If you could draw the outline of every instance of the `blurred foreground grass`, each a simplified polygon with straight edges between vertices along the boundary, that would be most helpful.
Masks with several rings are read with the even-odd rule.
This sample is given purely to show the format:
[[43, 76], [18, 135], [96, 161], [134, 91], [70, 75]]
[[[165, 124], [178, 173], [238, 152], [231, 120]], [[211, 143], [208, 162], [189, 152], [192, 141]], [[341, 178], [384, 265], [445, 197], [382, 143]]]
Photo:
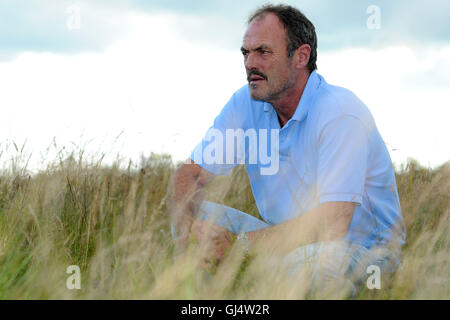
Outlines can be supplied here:
[[[0, 299], [300, 299], [306, 296], [301, 280], [294, 285], [279, 277], [267, 277], [256, 259], [246, 266], [238, 252], [233, 252], [205, 282], [205, 273], [198, 268], [195, 253], [175, 257], [170, 235], [166, 194], [170, 178], [175, 168], [170, 156], [153, 154], [148, 158], [143, 158], [140, 164], [124, 167], [119, 165], [103, 166], [100, 161], [87, 161], [81, 154], [70, 155], [53, 163], [44, 171], [31, 175], [26, 171], [26, 165], [16, 160], [0, 173]], [[450, 163], [431, 171], [412, 161], [397, 171], [397, 182], [407, 230], [407, 242], [403, 249], [402, 266], [391, 281], [382, 283], [382, 290], [362, 291], [356, 299], [450, 299], [449, 233], [450, 199]], [[217, 179], [207, 190], [207, 198], [236, 208], [254, 215], [258, 215], [246, 174], [242, 167], [237, 167], [229, 176]], [[66, 268], [71, 265], [78, 265], [81, 269], [81, 290], [68, 290]]]

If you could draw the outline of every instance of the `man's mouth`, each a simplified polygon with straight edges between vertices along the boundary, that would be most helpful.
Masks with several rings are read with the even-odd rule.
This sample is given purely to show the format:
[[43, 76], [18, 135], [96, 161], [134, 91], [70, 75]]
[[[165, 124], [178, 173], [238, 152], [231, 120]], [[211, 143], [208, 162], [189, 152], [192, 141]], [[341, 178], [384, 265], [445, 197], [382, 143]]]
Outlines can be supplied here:
[[255, 76], [250, 78], [250, 83], [256, 83], [262, 81], [266, 80], [265, 79], [261, 77]]
[[259, 83], [259, 82], [267, 80], [267, 77], [263, 74], [259, 72], [253, 71], [255, 72], [251, 72], [248, 77], [248, 82], [251, 84]]

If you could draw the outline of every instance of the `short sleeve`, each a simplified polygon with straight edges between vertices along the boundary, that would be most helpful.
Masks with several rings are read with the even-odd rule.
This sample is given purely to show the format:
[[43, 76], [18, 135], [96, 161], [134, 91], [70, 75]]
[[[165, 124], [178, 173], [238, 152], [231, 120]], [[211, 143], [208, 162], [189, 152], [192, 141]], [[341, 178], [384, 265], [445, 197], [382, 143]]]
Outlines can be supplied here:
[[232, 168], [241, 163], [242, 156], [239, 151], [239, 147], [230, 148], [227, 144], [226, 139], [226, 134], [227, 130], [234, 129], [242, 127], [242, 123], [243, 115], [241, 111], [243, 101], [235, 93], [222, 110], [220, 114], [215, 119], [213, 125], [209, 128], [201, 142], [195, 148], [191, 154], [192, 161], [204, 169], [216, 175], [228, 175]]
[[319, 141], [317, 183], [320, 199], [320, 203], [331, 202], [353, 202], [361, 205], [364, 191], [369, 150], [369, 144], [368, 133], [366, 128], [360, 119], [349, 115], [345, 115], [329, 122], [323, 127], [319, 135]]

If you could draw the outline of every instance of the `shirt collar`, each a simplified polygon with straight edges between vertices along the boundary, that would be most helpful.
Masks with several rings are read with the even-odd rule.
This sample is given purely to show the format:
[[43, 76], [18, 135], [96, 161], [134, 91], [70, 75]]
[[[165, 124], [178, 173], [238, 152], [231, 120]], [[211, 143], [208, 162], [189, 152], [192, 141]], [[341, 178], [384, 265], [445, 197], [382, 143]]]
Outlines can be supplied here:
[[321, 83], [321, 78], [314, 69], [310, 76], [304, 90], [298, 105], [296, 111], [291, 119], [301, 122], [305, 119], [311, 106], [316, 95], [316, 92], [319, 87]]
[[[314, 70], [310, 75], [302, 95], [298, 105], [296, 111], [291, 119], [300, 122], [306, 118], [308, 111], [315, 96], [316, 91], [319, 87], [322, 81], [322, 77]], [[267, 112], [274, 107], [269, 103], [264, 103], [264, 111]]]

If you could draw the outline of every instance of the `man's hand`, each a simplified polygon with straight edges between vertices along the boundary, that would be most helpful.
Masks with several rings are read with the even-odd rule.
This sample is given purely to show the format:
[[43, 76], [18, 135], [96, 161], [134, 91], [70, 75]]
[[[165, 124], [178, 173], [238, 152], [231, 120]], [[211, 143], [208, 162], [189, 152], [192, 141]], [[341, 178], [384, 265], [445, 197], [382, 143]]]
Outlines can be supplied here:
[[202, 260], [201, 267], [207, 267], [211, 266], [211, 263], [220, 262], [225, 256], [233, 244], [236, 237], [233, 233], [223, 228], [211, 223], [198, 219], [193, 222], [191, 230], [192, 234], [203, 250], [205, 250], [205, 256]]

